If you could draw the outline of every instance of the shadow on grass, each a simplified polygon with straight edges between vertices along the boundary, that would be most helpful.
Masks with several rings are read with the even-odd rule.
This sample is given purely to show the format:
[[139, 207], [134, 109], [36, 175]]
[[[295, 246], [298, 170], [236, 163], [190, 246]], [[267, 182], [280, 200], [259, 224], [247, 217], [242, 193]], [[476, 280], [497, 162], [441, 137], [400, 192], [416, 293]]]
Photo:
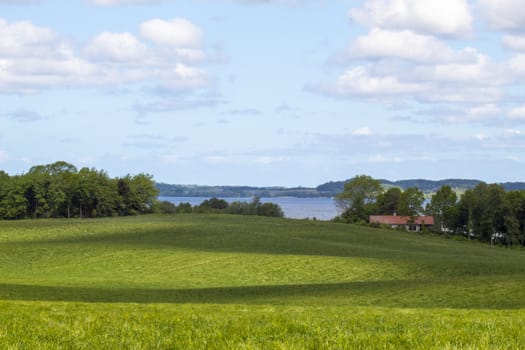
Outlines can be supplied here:
[[[449, 262], [451, 255], [463, 264], [465, 259], [464, 247], [451, 245], [441, 249], [436, 249], [433, 242], [390, 232], [386, 234], [380, 231], [361, 228], [364, 232], [357, 233], [347, 231], [336, 225], [321, 224], [312, 226], [287, 223], [279, 226], [280, 221], [274, 220], [258, 225], [244, 225], [236, 223], [223, 223], [219, 221], [216, 225], [202, 225], [198, 223], [192, 226], [157, 228], [142, 228], [126, 232], [77, 235], [72, 237], [0, 243], [0, 247], [19, 246], [54, 246], [82, 244], [99, 245], [121, 249], [133, 248], [184, 249], [213, 252], [272, 254], [375, 258], [408, 261], [412, 259], [436, 261], [430, 256], [445, 254], [444, 262]], [[381, 243], [388, 237], [388, 244]]]
[[[183, 304], [187, 303], [216, 304], [253, 304], [335, 306], [343, 305], [354, 306], [436, 308], [502, 309], [517, 309], [525, 307], [525, 300], [512, 298], [496, 293], [480, 294], [479, 286], [471, 287], [471, 290], [463, 291], [463, 296], [442, 294], [444, 285], [433, 281], [399, 281], [349, 282], [344, 283], [227, 287], [183, 289], [110, 288], [27, 285], [17, 284], [0, 284], [0, 300], [33, 301], [85, 302], [102, 303], [172, 303]], [[450, 294], [450, 285], [445, 290]], [[472, 298], [464, 297], [470, 293]], [[521, 285], [516, 288], [522, 290]]]

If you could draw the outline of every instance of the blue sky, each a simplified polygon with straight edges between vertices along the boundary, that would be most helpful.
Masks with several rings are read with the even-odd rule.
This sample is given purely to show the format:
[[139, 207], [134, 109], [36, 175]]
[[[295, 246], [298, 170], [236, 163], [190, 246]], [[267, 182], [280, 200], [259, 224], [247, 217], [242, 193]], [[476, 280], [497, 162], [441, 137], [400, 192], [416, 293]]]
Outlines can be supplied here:
[[347, 179], [359, 173], [392, 180], [411, 178], [476, 178], [490, 182], [525, 181], [525, 104], [523, 80], [525, 76], [525, 8], [519, 0], [366, 0], [362, 1], [324, 0], [154, 0], [87, 0], [69, 1], [47, 0], [0, 0], [0, 168], [11, 174], [22, 174], [31, 166], [60, 160], [105, 170], [112, 176], [146, 172], [162, 183], [312, 186], [328, 181]]

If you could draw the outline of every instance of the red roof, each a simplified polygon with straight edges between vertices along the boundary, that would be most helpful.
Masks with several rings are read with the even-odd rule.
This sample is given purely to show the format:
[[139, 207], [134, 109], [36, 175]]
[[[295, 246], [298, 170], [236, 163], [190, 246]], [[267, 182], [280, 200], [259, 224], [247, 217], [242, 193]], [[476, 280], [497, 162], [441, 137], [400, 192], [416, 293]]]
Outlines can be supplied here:
[[407, 216], [383, 215], [376, 215], [374, 216], [370, 216], [369, 222], [372, 223], [391, 225], [404, 225], [411, 224], [430, 225], [434, 225], [434, 220], [433, 216], [422, 216], [414, 217], [412, 222], [411, 217]]

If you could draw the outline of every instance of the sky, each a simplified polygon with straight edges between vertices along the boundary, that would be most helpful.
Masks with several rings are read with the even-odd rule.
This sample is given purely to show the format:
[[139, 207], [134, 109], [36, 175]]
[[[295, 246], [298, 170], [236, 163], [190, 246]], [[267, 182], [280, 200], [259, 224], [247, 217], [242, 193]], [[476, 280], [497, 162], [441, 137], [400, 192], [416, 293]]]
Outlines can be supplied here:
[[525, 181], [525, 8], [521, 0], [151, 0], [0, 0], [0, 168], [12, 175], [27, 172], [31, 166], [62, 160], [80, 167], [103, 169], [111, 176], [144, 173], [152, 174], [156, 181], [175, 184], [283, 186], [315, 186], [325, 182], [348, 179], [360, 173], [389, 180], [414, 179], [474, 178], [489, 182]]

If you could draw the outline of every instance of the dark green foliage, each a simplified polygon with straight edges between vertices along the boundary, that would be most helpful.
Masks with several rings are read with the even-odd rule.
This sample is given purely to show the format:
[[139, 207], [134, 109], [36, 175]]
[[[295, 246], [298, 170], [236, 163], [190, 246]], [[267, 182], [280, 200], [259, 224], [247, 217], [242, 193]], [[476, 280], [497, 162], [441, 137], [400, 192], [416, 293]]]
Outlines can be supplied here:
[[379, 214], [388, 215], [392, 215], [400, 212], [400, 205], [402, 193], [401, 189], [397, 187], [392, 187], [385, 192], [379, 195], [377, 202], [377, 208]]
[[192, 213], [225, 213], [239, 215], [252, 215], [272, 217], [284, 217], [284, 214], [280, 206], [274, 203], [261, 203], [259, 197], [254, 197], [251, 202], [245, 202], [237, 201], [229, 204], [224, 200], [216, 198], [212, 198], [208, 200], [203, 201], [200, 205], [193, 207]]
[[26, 174], [11, 177], [4, 172], [0, 172], [0, 219], [40, 218], [61, 217], [104, 217], [118, 215], [131, 215], [151, 212], [154, 200], [158, 194], [150, 175], [141, 174], [134, 176], [129, 175], [120, 179], [112, 179], [103, 171], [91, 168], [83, 168], [78, 170], [74, 165], [60, 161], [52, 164], [34, 166]]
[[417, 216], [422, 213], [423, 209], [424, 195], [418, 188], [414, 187], [410, 187], [403, 191], [400, 198], [399, 207], [399, 214], [402, 215], [413, 217]]
[[152, 212], [158, 214], [173, 214], [177, 213], [177, 206], [172, 203], [168, 201], [155, 201], [152, 208]]
[[280, 206], [274, 203], [262, 203], [257, 209], [257, 215], [261, 216], [274, 217], [284, 217], [284, 214]]
[[215, 212], [219, 212], [223, 210], [228, 208], [228, 204], [225, 200], [216, 198], [215, 197], [208, 200], [203, 201], [202, 203], [194, 208], [194, 212], [205, 213]]
[[427, 208], [428, 214], [434, 216], [436, 229], [442, 232], [449, 232], [454, 229], [454, 225], [457, 219], [458, 212], [457, 205], [457, 196], [450, 186], [445, 185], [432, 196], [431, 201]]
[[188, 214], [189, 214], [193, 212], [193, 208], [190, 203], [186, 202], [182, 202], [184, 203], [180, 203], [177, 207], [177, 213]]
[[379, 181], [365, 175], [360, 175], [353, 178], [346, 183], [343, 192], [336, 196], [338, 206], [343, 210], [342, 217], [348, 222], [354, 223], [367, 222], [370, 215], [377, 211], [377, 200], [382, 191], [381, 185]]

